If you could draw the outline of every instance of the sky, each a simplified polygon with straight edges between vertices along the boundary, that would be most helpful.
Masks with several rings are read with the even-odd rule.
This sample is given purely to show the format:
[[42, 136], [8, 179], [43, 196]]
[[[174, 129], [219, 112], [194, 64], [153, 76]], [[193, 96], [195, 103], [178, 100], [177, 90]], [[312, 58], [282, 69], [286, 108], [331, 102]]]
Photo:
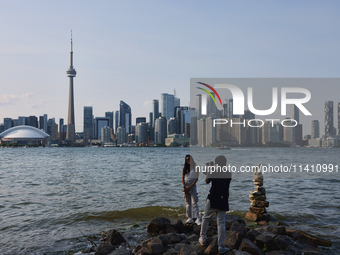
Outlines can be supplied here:
[[[83, 106], [93, 106], [94, 117], [104, 117], [106, 111], [115, 111], [119, 109], [120, 99], [131, 106], [133, 123], [136, 117], [148, 117], [152, 109], [152, 100], [161, 98], [161, 93], [173, 93], [175, 89], [183, 107], [189, 105], [190, 97], [190, 78], [339, 78], [340, 56], [339, 46], [340, 42], [340, 3], [336, 1], [162, 1], [18, 1], [0, 1], [0, 124], [6, 116], [15, 119], [19, 116], [41, 115], [46, 114], [58, 122], [59, 118], [67, 119], [69, 82], [65, 72], [69, 67], [70, 35], [72, 29], [73, 37], [74, 67], [78, 73], [74, 80], [76, 132], [83, 132]], [[333, 96], [339, 92], [334, 90]]]

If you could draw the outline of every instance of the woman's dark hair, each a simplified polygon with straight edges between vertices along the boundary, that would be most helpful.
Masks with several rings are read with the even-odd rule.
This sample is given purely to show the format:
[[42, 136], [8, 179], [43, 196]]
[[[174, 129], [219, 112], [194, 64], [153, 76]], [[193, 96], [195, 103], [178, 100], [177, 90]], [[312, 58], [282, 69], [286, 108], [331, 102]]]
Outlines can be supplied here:
[[[183, 169], [183, 174], [185, 174], [189, 173], [191, 169], [195, 168], [196, 164], [192, 156], [188, 155], [185, 156], [185, 161]], [[187, 161], [187, 158], [190, 157], [190, 165]]]

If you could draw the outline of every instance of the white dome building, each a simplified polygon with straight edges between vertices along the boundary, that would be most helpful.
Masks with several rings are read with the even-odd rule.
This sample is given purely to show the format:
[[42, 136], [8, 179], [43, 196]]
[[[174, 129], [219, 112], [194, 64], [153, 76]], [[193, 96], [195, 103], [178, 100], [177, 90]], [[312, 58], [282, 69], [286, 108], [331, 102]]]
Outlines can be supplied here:
[[39, 129], [34, 127], [25, 125], [20, 125], [22, 126], [17, 126], [6, 130], [0, 134], [1, 143], [8, 143], [29, 144], [36, 144], [40, 142], [44, 144], [50, 143], [49, 142], [49, 138], [50, 136], [42, 130]]

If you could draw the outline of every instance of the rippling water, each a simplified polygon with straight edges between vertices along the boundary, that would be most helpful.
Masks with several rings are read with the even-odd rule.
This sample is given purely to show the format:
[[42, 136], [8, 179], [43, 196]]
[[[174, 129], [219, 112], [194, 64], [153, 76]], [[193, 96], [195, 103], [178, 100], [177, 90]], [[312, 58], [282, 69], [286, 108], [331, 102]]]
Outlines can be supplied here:
[[[156, 216], [165, 216], [171, 218], [184, 217], [185, 211], [181, 188], [181, 172], [185, 155], [190, 153], [190, 149], [185, 148], [17, 148], [15, 149], [0, 149], [0, 254], [50, 254], [81, 250], [84, 244], [78, 243], [77, 238], [82, 236], [81, 231], [86, 234], [98, 233], [113, 228], [124, 228], [135, 223], [143, 224]], [[335, 255], [340, 247], [340, 197], [340, 173], [304, 173], [268, 173], [264, 175], [264, 185], [270, 205], [268, 212], [296, 228], [328, 238], [333, 241], [333, 248], [324, 250]], [[221, 153], [226, 155], [230, 164], [237, 167], [261, 163], [276, 165], [336, 164], [340, 165], [339, 149], [249, 148], [233, 148], [229, 151], [219, 151], [216, 147], [202, 151], [192, 149], [197, 164], [201, 165], [213, 159], [212, 155]], [[230, 198], [230, 207], [233, 212], [243, 217], [248, 210], [249, 204], [248, 195], [253, 186], [251, 173], [233, 175]], [[202, 211], [209, 188], [201, 178], [198, 183], [199, 205]]]

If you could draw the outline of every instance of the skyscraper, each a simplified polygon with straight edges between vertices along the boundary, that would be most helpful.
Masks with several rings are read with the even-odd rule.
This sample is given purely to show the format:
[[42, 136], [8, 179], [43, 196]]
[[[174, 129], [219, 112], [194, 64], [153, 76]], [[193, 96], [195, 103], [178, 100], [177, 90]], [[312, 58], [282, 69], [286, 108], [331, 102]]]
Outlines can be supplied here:
[[173, 117], [174, 117], [174, 107], [175, 103], [174, 100], [174, 95], [168, 94], [166, 93], [162, 93], [161, 96], [161, 101], [162, 117], [165, 117], [167, 121], [168, 120]]
[[105, 117], [109, 118], [110, 119], [109, 124], [109, 126], [112, 130], [113, 128], [113, 122], [114, 116], [114, 112], [105, 112]]
[[333, 101], [326, 101], [325, 104], [325, 135], [332, 135], [333, 133]]
[[120, 103], [119, 116], [119, 122], [118, 126], [126, 128], [125, 129], [127, 134], [131, 133], [132, 125], [132, 119], [131, 110], [130, 106], [123, 101], [121, 99]]
[[72, 38], [72, 31], [71, 33], [71, 42], [70, 61], [70, 67], [67, 71], [67, 77], [69, 77], [69, 98], [68, 111], [68, 115], [67, 132], [66, 139], [70, 141], [71, 144], [75, 142], [75, 126], [74, 109], [74, 105], [73, 82], [73, 78], [76, 77], [76, 71], [73, 67], [73, 57]]
[[137, 117], [136, 120], [136, 127], [138, 123], [142, 123], [142, 122], [146, 123], [146, 117]]
[[315, 139], [320, 137], [319, 132], [319, 121], [317, 120], [312, 120], [311, 125], [311, 139]]
[[295, 104], [291, 104], [293, 105], [290, 105], [290, 118], [296, 120], [299, 125], [299, 109]]
[[197, 116], [197, 120], [201, 119], [202, 117], [202, 96], [203, 95], [200, 94], [196, 95], [196, 108], [195, 108]]
[[155, 124], [155, 120], [158, 119], [159, 115], [159, 101], [157, 100], [153, 100], [153, 127]]
[[165, 139], [167, 136], [167, 122], [166, 118], [162, 116], [157, 119], [156, 118], [155, 127], [155, 141], [157, 144], [161, 144], [165, 143]]
[[87, 135], [88, 139], [92, 140], [93, 138], [93, 111], [92, 106], [84, 106], [84, 122], [83, 129], [84, 133], [86, 132], [88, 136]]

